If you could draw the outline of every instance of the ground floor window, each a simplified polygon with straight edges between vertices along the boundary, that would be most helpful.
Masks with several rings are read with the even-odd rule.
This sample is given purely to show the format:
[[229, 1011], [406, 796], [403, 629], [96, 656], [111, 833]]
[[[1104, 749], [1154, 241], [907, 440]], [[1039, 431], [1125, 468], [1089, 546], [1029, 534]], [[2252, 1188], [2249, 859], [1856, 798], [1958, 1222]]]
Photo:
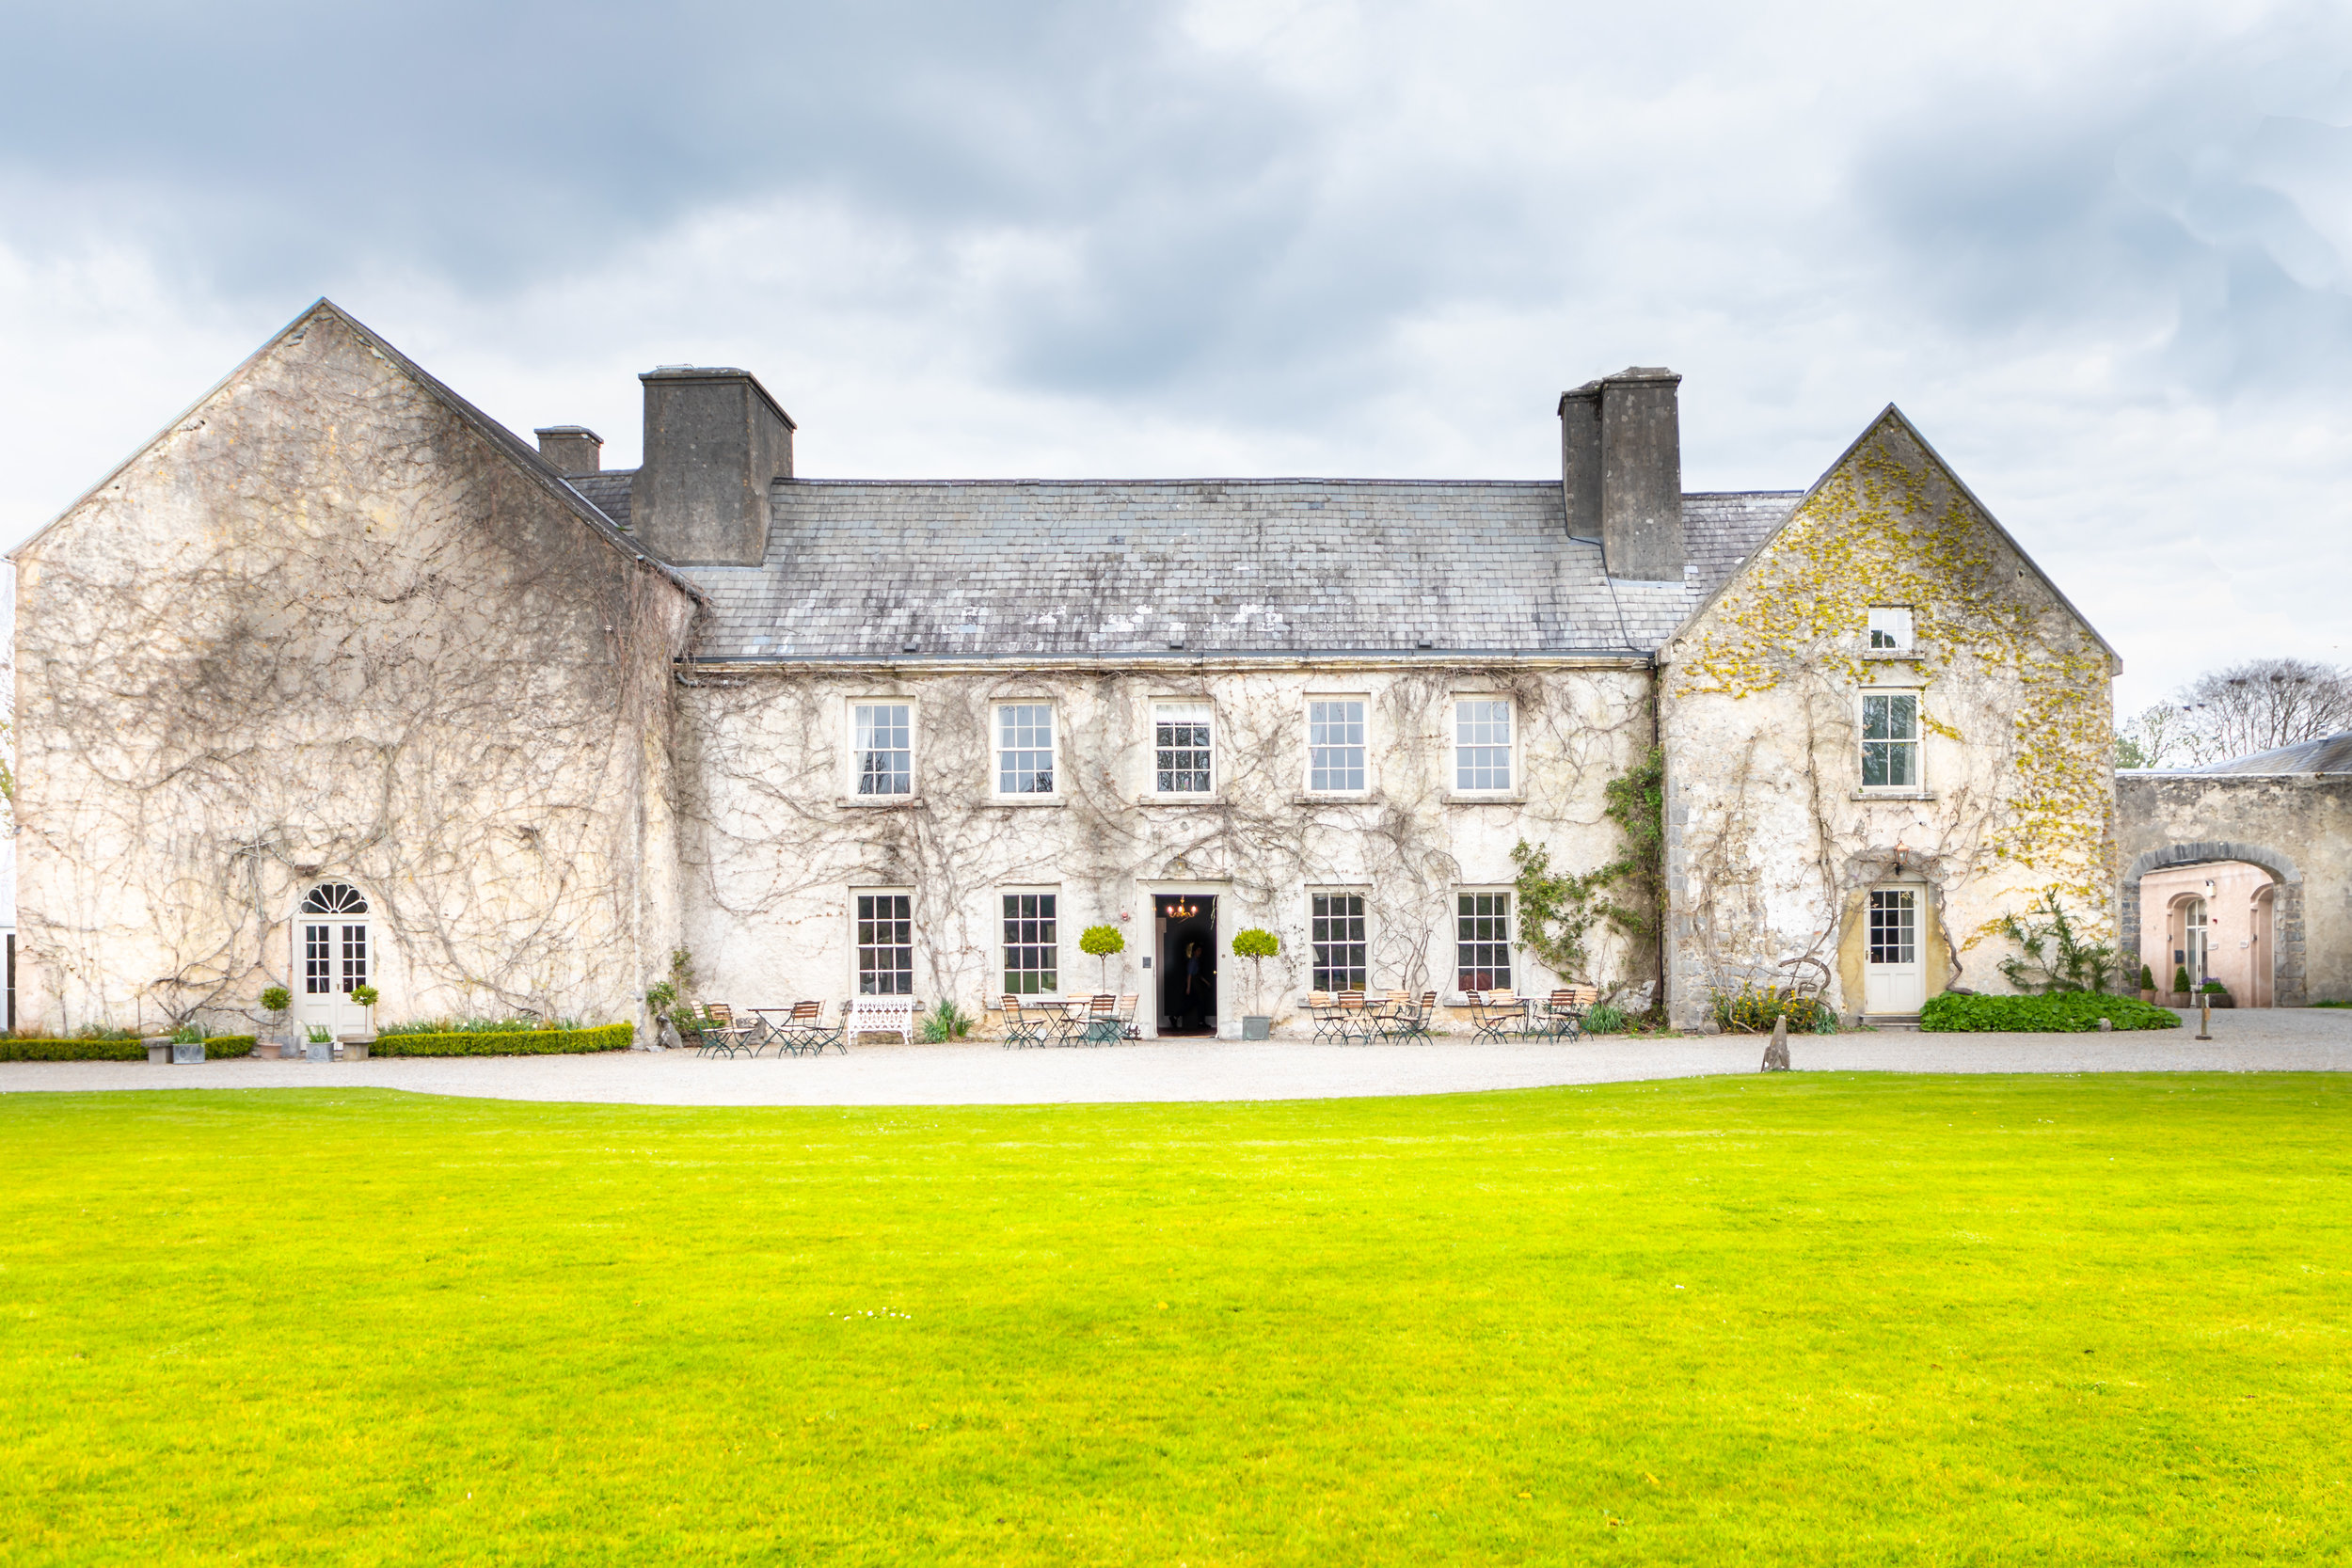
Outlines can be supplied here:
[[1016, 995], [1050, 994], [1057, 990], [1057, 895], [1051, 893], [1004, 894], [1003, 900], [1004, 992]]
[[863, 894], [856, 895], [856, 938], [859, 993], [872, 995], [912, 995], [913, 955], [912, 950], [911, 895], [904, 894]]
[[1463, 991], [1510, 989], [1512, 985], [1510, 959], [1510, 895], [1506, 893], [1467, 893], [1457, 895], [1457, 988]]
[[1367, 979], [1367, 955], [1365, 898], [1359, 894], [1318, 894], [1311, 895], [1311, 989], [1332, 992], [1365, 990]]

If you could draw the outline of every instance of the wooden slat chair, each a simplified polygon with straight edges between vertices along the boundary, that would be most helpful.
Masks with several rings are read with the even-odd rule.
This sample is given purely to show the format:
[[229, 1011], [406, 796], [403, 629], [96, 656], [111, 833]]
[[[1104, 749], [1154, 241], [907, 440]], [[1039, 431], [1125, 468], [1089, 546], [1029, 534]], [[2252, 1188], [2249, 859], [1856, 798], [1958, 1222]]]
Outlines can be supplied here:
[[1365, 993], [1358, 990], [1339, 992], [1336, 999], [1340, 1011], [1340, 1021], [1337, 1033], [1343, 1043], [1370, 1043], [1378, 1034], [1381, 1021], [1370, 1006]]
[[1115, 994], [1098, 993], [1088, 999], [1083, 1037], [1089, 1045], [1116, 1043], [1122, 1034], [1117, 1014], [1118, 999]]
[[1005, 1020], [1004, 1046], [1007, 1050], [1043, 1045], [1049, 1022], [1042, 1009], [1035, 1006], [1025, 1006], [1019, 996], [1008, 993], [1001, 996], [1001, 1007]]
[[1571, 1042], [1579, 1038], [1586, 1010], [1598, 1002], [1598, 988], [1588, 985], [1572, 985], [1553, 990], [1543, 1008], [1535, 1028], [1531, 1030]]
[[795, 1053], [821, 1054], [829, 1044], [846, 1054], [846, 1039], [841, 1026], [827, 1026], [824, 1018], [825, 1004], [821, 1001], [804, 999], [795, 1003], [779, 1033], [784, 1048]]
[[1120, 1039], [1140, 1039], [1136, 1017], [1139, 1002], [1139, 993], [1122, 993], [1119, 998], [1115, 1015], [1120, 1025]]
[[753, 1031], [751, 1024], [738, 1022], [729, 1005], [723, 1003], [704, 1003], [678, 1024], [682, 1039], [691, 1034], [695, 1039], [699, 1055], [734, 1055], [739, 1053], [755, 1053], [756, 1044], [752, 1038]]
[[1329, 991], [1312, 990], [1309, 997], [1309, 1010], [1314, 1025], [1312, 1038], [1318, 1042], [1338, 1037], [1343, 1018], [1337, 999]]
[[1510, 990], [1484, 991], [1471, 990], [1465, 993], [1471, 1011], [1474, 1036], [1476, 1039], [1497, 1042], [1504, 1041], [1524, 1029], [1526, 1008]]
[[[1379, 1033], [1384, 1037], [1397, 1042], [1428, 1036], [1427, 1019], [1412, 994], [1408, 990], [1391, 990], [1378, 1011]], [[1433, 1005], [1435, 992], [1427, 993]]]

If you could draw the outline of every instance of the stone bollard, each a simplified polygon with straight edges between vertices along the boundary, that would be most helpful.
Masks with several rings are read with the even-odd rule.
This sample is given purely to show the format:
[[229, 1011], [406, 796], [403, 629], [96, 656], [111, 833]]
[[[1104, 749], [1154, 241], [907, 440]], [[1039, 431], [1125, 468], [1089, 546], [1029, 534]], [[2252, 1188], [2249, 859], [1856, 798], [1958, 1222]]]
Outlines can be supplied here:
[[1784, 1071], [1791, 1069], [1788, 1043], [1788, 1026], [1785, 1017], [1776, 1019], [1772, 1035], [1766, 1050], [1760, 1071]]
[[146, 1050], [149, 1063], [158, 1065], [169, 1065], [171, 1061], [171, 1042], [168, 1037], [143, 1037], [142, 1043]]

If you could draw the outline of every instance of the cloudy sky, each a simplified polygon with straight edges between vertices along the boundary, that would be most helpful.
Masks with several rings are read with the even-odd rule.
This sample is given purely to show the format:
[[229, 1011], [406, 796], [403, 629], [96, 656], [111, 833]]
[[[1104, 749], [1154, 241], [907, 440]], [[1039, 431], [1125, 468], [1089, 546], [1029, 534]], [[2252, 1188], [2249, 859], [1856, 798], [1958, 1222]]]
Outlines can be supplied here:
[[1561, 388], [1637, 361], [1680, 370], [1689, 487], [1803, 486], [1889, 401], [1899, 403], [2125, 655], [2127, 709], [2210, 665], [2262, 652], [2352, 662], [2352, 17], [2343, 4], [1708, 5], [1202, 3], [751, 5], [94, 4], [8, 8], [0, 100], [0, 535], [36, 529], [314, 296], [329, 294], [512, 426], [584, 421], [606, 435], [609, 465], [636, 462], [638, 372], [669, 361], [754, 368], [800, 420], [802, 471], [821, 476], [1267, 474], [1545, 477], [1557, 472], [1553, 403]]

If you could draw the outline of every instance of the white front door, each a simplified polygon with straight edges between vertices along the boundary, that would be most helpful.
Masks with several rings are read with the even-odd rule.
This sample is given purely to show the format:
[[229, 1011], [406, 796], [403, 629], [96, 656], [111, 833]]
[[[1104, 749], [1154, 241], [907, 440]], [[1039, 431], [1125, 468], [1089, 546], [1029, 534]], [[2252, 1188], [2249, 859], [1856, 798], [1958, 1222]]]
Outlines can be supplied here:
[[1869, 890], [1865, 1003], [1866, 1013], [1901, 1015], [1918, 1013], [1924, 1003], [1924, 972], [1919, 954], [1919, 893], [1915, 888], [1900, 887]]
[[294, 1019], [297, 1028], [322, 1024], [334, 1036], [366, 1031], [369, 1022], [366, 1011], [354, 1002], [350, 994], [358, 986], [371, 984], [373, 953], [368, 906], [363, 896], [346, 884], [329, 883], [313, 890], [305, 899], [294, 921], [295, 987]]

